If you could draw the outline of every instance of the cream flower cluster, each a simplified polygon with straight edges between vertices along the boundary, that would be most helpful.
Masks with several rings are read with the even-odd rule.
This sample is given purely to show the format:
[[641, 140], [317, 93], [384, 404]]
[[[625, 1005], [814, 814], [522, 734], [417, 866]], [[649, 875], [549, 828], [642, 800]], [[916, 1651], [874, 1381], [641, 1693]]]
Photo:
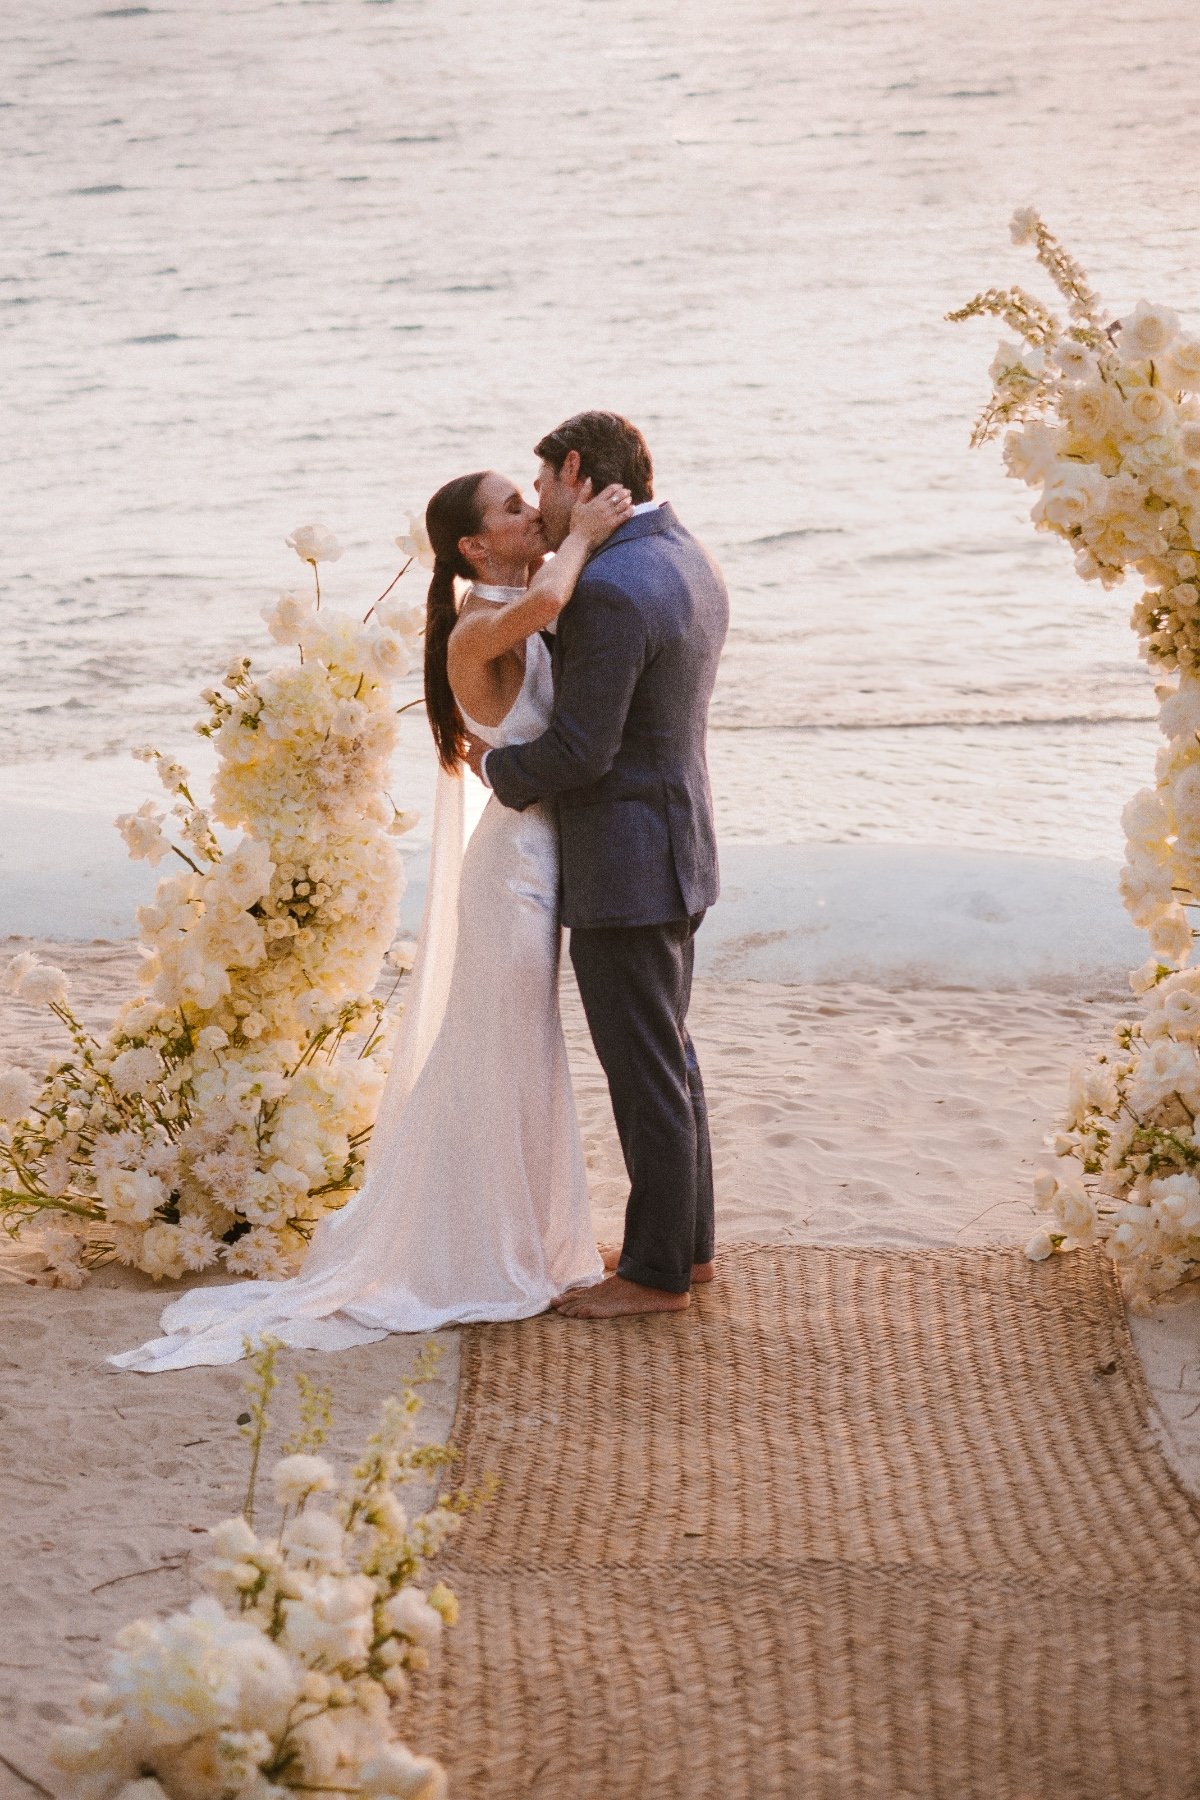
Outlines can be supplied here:
[[308, 1434], [305, 1449], [282, 1458], [273, 1471], [281, 1524], [274, 1535], [260, 1535], [244, 1516], [226, 1520], [210, 1533], [212, 1556], [201, 1572], [208, 1594], [166, 1619], [139, 1619], [119, 1631], [102, 1681], [81, 1696], [82, 1720], [57, 1731], [51, 1753], [78, 1800], [285, 1800], [297, 1793], [344, 1793], [384, 1800], [444, 1800], [447, 1782], [439, 1764], [410, 1750], [393, 1736], [391, 1712], [457, 1615], [457, 1600], [441, 1583], [427, 1591], [418, 1581], [426, 1561], [459, 1524], [460, 1508], [444, 1503], [410, 1521], [394, 1488], [446, 1457], [441, 1449], [414, 1449], [411, 1442], [418, 1401], [412, 1387], [385, 1404], [382, 1421], [352, 1475], [341, 1485]]
[[1060, 1171], [1039, 1174], [1034, 1195], [1050, 1219], [1028, 1246], [1033, 1258], [1096, 1241], [1107, 1245], [1133, 1303], [1143, 1305], [1200, 1270], [1200, 969], [1189, 968], [1194, 938], [1188, 910], [1200, 904], [1200, 337], [1187, 332], [1174, 310], [1142, 301], [1121, 320], [1105, 325], [1085, 275], [1032, 209], [1022, 209], [1012, 220], [1013, 241], [1030, 244], [1068, 306], [1067, 324], [1019, 289], [988, 291], [951, 318], [1002, 315], [1021, 342], [1003, 342], [991, 368], [993, 391], [972, 440], [980, 443], [1008, 425], [1003, 452], [1008, 472], [1036, 490], [1032, 521], [1069, 543], [1079, 576], [1112, 588], [1132, 569], [1145, 588], [1131, 615], [1144, 657], [1167, 677], [1157, 690], [1164, 744], [1157, 757], [1155, 787], [1141, 790], [1125, 808], [1126, 860], [1119, 885], [1129, 915], [1149, 936], [1152, 958], [1130, 978], [1135, 993], [1145, 997], [1145, 1016], [1117, 1028], [1114, 1047], [1072, 1073], [1066, 1119], [1052, 1141]]
[[[49, 1004], [70, 1033], [73, 1047], [35, 1088], [21, 1071], [0, 1072], [0, 1208], [11, 1231], [38, 1220], [44, 1248], [60, 1282], [78, 1284], [85, 1255], [109, 1252], [155, 1277], [176, 1278], [222, 1259], [231, 1273], [276, 1278], [295, 1267], [318, 1220], [356, 1189], [385, 1073], [386, 1034], [380, 1005], [369, 998], [394, 932], [403, 878], [395, 837], [416, 821], [386, 797], [396, 721], [390, 683], [410, 668], [421, 626], [421, 611], [392, 597], [375, 606], [364, 623], [288, 594], [266, 611], [273, 637], [298, 649], [298, 660], [259, 674], [243, 658], [204, 697], [208, 713], [196, 729], [214, 741], [218, 760], [209, 808], [196, 803], [183, 766], [151, 749], [137, 753], [157, 767], [173, 816], [149, 803], [117, 821], [132, 857], [175, 864], [138, 915], [145, 993], [125, 1004], [103, 1042], [86, 1033], [68, 1004], [65, 976], [24, 954], [11, 963], [8, 981], [24, 998]], [[342, 553], [326, 528], [305, 527], [293, 534], [295, 549], [313, 567]]]

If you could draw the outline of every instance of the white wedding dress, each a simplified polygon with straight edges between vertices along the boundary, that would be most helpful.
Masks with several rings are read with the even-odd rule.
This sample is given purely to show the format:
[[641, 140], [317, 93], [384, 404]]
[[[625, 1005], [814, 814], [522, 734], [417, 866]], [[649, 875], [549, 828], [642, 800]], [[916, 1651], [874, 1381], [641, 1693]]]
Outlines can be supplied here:
[[[584, 1160], [559, 1011], [558, 839], [553, 818], [538, 804], [519, 814], [490, 797], [464, 851], [464, 778], [439, 778], [429, 890], [408, 1001], [372, 1140], [363, 1189], [318, 1226], [300, 1273], [285, 1281], [252, 1281], [195, 1289], [163, 1311], [164, 1337], [109, 1360], [119, 1368], [148, 1371], [233, 1362], [266, 1334], [295, 1347], [335, 1350], [376, 1341], [391, 1333], [425, 1332], [454, 1323], [511, 1320], [536, 1314], [567, 1287], [594, 1283], [603, 1275], [591, 1222]], [[542, 638], [527, 640], [524, 684], [500, 727], [467, 723], [493, 747], [531, 740], [547, 726], [553, 697], [550, 657]], [[502, 605], [523, 591], [475, 585], [480, 597]]]

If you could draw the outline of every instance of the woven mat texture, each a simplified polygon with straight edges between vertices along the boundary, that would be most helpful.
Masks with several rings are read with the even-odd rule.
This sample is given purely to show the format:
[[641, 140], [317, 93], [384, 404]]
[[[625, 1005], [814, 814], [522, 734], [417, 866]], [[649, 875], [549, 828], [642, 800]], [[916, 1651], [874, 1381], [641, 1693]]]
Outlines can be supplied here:
[[685, 1315], [583, 1325], [551, 1317], [466, 1331], [455, 1439], [465, 1486], [498, 1477], [498, 1491], [452, 1543], [440, 1572], [462, 1597], [462, 1617], [406, 1719], [408, 1740], [447, 1761], [454, 1800], [634, 1800], [942, 1800], [1145, 1800], [1200, 1795], [1200, 1516], [1176, 1483], [1150, 1435], [1145, 1387], [1107, 1259], [1089, 1252], [1035, 1266], [1018, 1251], [895, 1251], [749, 1247], [724, 1251], [718, 1280]]

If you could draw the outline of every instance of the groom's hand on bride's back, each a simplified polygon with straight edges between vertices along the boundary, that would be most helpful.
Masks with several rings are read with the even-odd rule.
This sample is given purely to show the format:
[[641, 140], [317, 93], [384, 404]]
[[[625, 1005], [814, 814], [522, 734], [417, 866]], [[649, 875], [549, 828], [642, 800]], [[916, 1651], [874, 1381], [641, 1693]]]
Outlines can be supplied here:
[[466, 758], [468, 765], [477, 778], [483, 779], [482, 762], [491, 747], [473, 734], [468, 731], [466, 735]]

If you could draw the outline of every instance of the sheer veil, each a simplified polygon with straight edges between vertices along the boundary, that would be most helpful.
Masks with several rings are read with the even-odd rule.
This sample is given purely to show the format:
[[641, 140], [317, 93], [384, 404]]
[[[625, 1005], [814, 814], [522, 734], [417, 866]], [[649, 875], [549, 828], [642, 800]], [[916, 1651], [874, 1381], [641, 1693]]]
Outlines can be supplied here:
[[390, 1139], [441, 1027], [454, 964], [458, 926], [458, 899], [463, 858], [469, 838], [487, 802], [488, 791], [465, 766], [452, 775], [439, 765], [435, 795], [428, 882], [416, 955], [390, 1065], [390, 1069], [368, 1149], [365, 1174], [369, 1177], [385, 1143]]

